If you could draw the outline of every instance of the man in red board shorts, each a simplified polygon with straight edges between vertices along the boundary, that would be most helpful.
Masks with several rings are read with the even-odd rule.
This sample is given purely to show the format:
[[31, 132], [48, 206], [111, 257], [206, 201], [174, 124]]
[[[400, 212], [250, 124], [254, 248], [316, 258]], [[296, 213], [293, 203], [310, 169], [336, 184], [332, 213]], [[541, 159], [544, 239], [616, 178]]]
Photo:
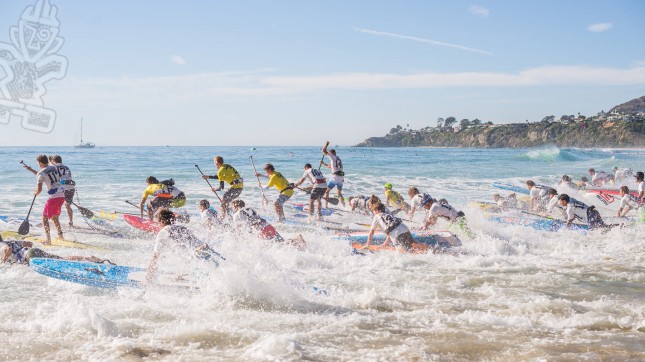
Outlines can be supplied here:
[[51, 243], [49, 219], [52, 220], [58, 232], [58, 238], [63, 239], [62, 229], [59, 220], [59, 216], [63, 205], [65, 201], [65, 195], [64, 190], [60, 182], [60, 175], [58, 170], [55, 166], [49, 165], [48, 157], [45, 155], [39, 155], [36, 159], [41, 169], [36, 173], [37, 187], [34, 194], [37, 195], [41, 193], [43, 189], [43, 184], [47, 185], [47, 191], [49, 198], [46, 203], [43, 212], [43, 225], [45, 233], [45, 244]]

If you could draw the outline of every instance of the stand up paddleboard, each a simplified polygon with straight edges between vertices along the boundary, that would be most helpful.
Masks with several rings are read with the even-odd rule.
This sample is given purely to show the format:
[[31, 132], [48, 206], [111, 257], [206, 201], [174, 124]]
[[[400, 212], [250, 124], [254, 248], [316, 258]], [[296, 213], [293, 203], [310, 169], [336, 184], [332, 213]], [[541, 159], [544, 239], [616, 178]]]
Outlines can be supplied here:
[[[530, 227], [537, 230], [544, 231], [557, 231], [566, 229], [566, 222], [560, 220], [545, 218], [532, 218], [513, 216], [493, 216], [488, 218], [488, 220], [502, 224], [513, 225], [517, 225], [525, 227]], [[572, 224], [569, 230], [587, 230], [589, 229], [588, 225]]]
[[495, 182], [490, 185], [496, 188], [522, 194], [529, 195], [529, 190], [525, 187], [521, 187], [507, 183], [497, 182]]
[[136, 228], [145, 231], [155, 233], [159, 232], [161, 229], [161, 225], [157, 222], [146, 218], [142, 218], [136, 215], [128, 214], [124, 214], [123, 217], [126, 222]]

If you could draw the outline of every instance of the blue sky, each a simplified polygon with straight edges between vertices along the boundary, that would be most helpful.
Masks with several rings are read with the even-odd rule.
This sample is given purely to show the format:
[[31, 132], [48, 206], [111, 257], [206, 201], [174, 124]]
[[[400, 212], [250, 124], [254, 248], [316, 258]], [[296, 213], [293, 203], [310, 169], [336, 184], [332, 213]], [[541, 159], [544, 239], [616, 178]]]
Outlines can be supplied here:
[[[591, 114], [645, 94], [645, 1], [317, 1], [92, 1], [50, 0], [57, 8], [64, 45], [58, 52], [69, 60], [66, 78], [46, 83], [45, 106], [57, 110], [58, 120], [51, 135], [24, 130], [15, 119], [7, 125], [0, 124], [1, 145], [72, 145], [78, 138], [79, 118], [85, 119], [85, 139], [103, 145], [318, 145], [329, 139], [333, 144], [352, 145], [370, 136], [384, 135], [396, 123], [417, 128], [436, 124], [437, 117], [478, 118], [496, 123], [539, 120], [546, 115]], [[0, 42], [9, 42], [9, 28], [16, 25], [24, 9], [35, 1], [0, 0]]]

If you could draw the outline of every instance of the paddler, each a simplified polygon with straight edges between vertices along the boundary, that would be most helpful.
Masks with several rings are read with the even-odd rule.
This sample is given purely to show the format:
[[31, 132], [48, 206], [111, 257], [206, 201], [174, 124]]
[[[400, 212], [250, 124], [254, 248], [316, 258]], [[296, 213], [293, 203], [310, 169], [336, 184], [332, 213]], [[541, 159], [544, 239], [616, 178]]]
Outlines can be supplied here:
[[322, 220], [322, 204], [321, 200], [327, 190], [326, 180], [322, 172], [316, 169], [313, 169], [311, 164], [308, 163], [304, 165], [304, 173], [301, 179], [294, 184], [294, 187], [298, 187], [307, 180], [311, 183], [313, 187], [311, 191], [309, 202], [309, 212], [310, 218], [313, 218], [314, 208], [314, 202], [316, 202], [318, 207], [318, 211], [317, 215], [319, 220]]
[[641, 171], [637, 172], [636, 173], [636, 177], [635, 175], [637, 186], [637, 196], [640, 200], [645, 201], [645, 182], [644, 177], [645, 179], [645, 173]]
[[545, 216], [549, 216], [553, 211], [556, 207], [560, 211], [564, 219], [566, 220], [567, 218], [566, 208], [562, 207], [559, 202], [557, 190], [551, 188], [548, 192], [549, 201], [547, 205], [546, 210]]
[[595, 208], [595, 206], [589, 206], [577, 200], [571, 198], [566, 194], [561, 194], [559, 197], [559, 204], [566, 209], [566, 216], [567, 222], [566, 226], [570, 227], [575, 221], [584, 225], [588, 225], [590, 229], [594, 229], [604, 227], [606, 226], [599, 213]]
[[621, 200], [620, 207], [617, 212], [617, 217], [625, 217], [627, 213], [631, 210], [637, 210], [644, 205], [639, 204], [639, 199], [635, 196], [630, 194], [630, 190], [629, 190], [628, 186], [621, 186], [620, 189]]
[[59, 155], [49, 156], [50, 165], [55, 166], [58, 170], [60, 177], [60, 182], [64, 191], [65, 201], [65, 208], [66, 208], [69, 220], [69, 226], [73, 228], [73, 211], [71, 206], [73, 203], [74, 196], [76, 191], [75, 186], [76, 184], [72, 177], [72, 173], [68, 166], [64, 165], [62, 162], [62, 157]]
[[144, 191], [140, 205], [140, 215], [143, 219], [144, 209], [148, 197], [153, 196], [153, 199], [148, 204], [148, 215], [151, 221], [157, 210], [163, 207], [165, 208], [169, 207], [176, 208], [183, 207], [186, 203], [186, 198], [184, 193], [176, 187], [174, 185], [174, 180], [171, 179], [160, 182], [155, 176], [150, 176], [145, 180], [148, 186]]
[[629, 168], [623, 168], [621, 169], [616, 166], [612, 167], [612, 171], [614, 174], [614, 178], [615, 182], [620, 184], [621, 183], [634, 177], [634, 173], [633, 169]]
[[294, 193], [293, 188], [293, 184], [290, 184], [288, 180], [279, 172], [275, 171], [274, 167], [271, 163], [267, 163], [263, 168], [267, 175], [263, 175], [259, 173], [256, 174], [257, 177], [262, 177], [269, 178], [269, 181], [265, 189], [269, 189], [274, 186], [279, 192], [278, 197], [274, 203], [274, 207], [278, 218], [278, 222], [283, 222], [285, 218], [283, 206], [286, 201], [292, 197]]
[[236, 200], [232, 203], [234, 211], [233, 220], [237, 228], [242, 228], [259, 232], [258, 238], [271, 241], [288, 243], [302, 249], [306, 246], [306, 242], [300, 233], [295, 239], [285, 240], [277, 231], [277, 230], [264, 219], [254, 210], [251, 208], [246, 206], [244, 200]]
[[225, 260], [220, 254], [215, 251], [206, 243], [200, 240], [186, 227], [182, 225], [176, 225], [176, 217], [174, 213], [168, 209], [162, 208], [157, 212], [157, 220], [163, 226], [157, 235], [153, 250], [153, 254], [147, 269], [146, 280], [148, 283], [152, 282], [156, 274], [158, 261], [163, 252], [177, 253], [178, 248], [186, 252], [192, 257], [201, 260], [210, 262], [218, 266], [220, 261]]
[[591, 177], [591, 184], [595, 186], [602, 186], [613, 181], [613, 175], [611, 175], [603, 171], [597, 171], [593, 168], [589, 168], [588, 172]]
[[371, 213], [368, 206], [369, 197], [362, 195], [357, 196], [350, 196], [348, 199], [348, 203], [350, 207], [352, 212], [357, 212], [363, 214], [370, 215]]
[[39, 165], [40, 169], [37, 173], [31, 167], [24, 165], [25, 168], [36, 175], [37, 185], [34, 195], [40, 194], [43, 189], [43, 183], [47, 186], [49, 197], [43, 210], [42, 218], [43, 226], [45, 233], [45, 240], [44, 244], [51, 244], [49, 219], [52, 220], [58, 232], [58, 239], [64, 239], [63, 234], [59, 219], [62, 207], [65, 202], [65, 196], [64, 189], [60, 183], [61, 178], [58, 170], [54, 165], [50, 165], [48, 157], [42, 153], [36, 159]]
[[[326, 163], [321, 159], [320, 164], [330, 169], [332, 173], [328, 183], [324, 198], [327, 200], [329, 196], [330, 191], [336, 187], [338, 198], [344, 209], [345, 204], [342, 192], [344, 181], [344, 176], [343, 163], [342, 161], [334, 149], [327, 150], [330, 143], [328, 140], [322, 149], [323, 155], [328, 157], [330, 163]], [[325, 202], [325, 207], [328, 207], [328, 201]]]
[[422, 229], [428, 229], [432, 226], [435, 225], [439, 218], [447, 219], [451, 223], [451, 227], [454, 226], [464, 231], [468, 237], [473, 237], [473, 233], [469, 228], [463, 212], [457, 210], [446, 201], [444, 202], [440, 202], [429, 196], [422, 200], [422, 206], [426, 211], [426, 215]]
[[384, 185], [385, 195], [385, 205], [393, 206], [394, 210], [391, 212], [394, 214], [400, 211], [407, 213], [410, 211], [410, 206], [404, 200], [400, 193], [393, 190], [392, 184], [388, 182]]
[[390, 213], [386, 212], [385, 204], [380, 203], [375, 203], [370, 207], [374, 215], [372, 220], [372, 224], [368, 236], [367, 241], [361, 249], [368, 249], [373, 239], [374, 234], [377, 230], [381, 230], [386, 234], [386, 238], [383, 244], [382, 244], [384, 248], [391, 241], [405, 252], [410, 252], [412, 249], [412, 244], [415, 243], [414, 239], [408, 227], [403, 223], [401, 219], [396, 217]]
[[228, 164], [224, 163], [224, 159], [220, 156], [216, 156], [214, 159], [214, 163], [217, 170], [217, 175], [209, 176], [205, 175], [201, 177], [205, 179], [218, 179], [220, 182], [219, 188], [213, 188], [212, 191], [216, 192], [224, 189], [225, 183], [230, 185], [229, 189], [222, 195], [221, 205], [224, 216], [229, 216], [230, 203], [235, 199], [239, 197], [242, 192], [244, 187], [243, 180], [239, 173], [235, 168]]
[[547, 194], [551, 187], [543, 185], [539, 185], [535, 184], [531, 179], [526, 181], [527, 188], [529, 191], [529, 210], [534, 211], [544, 211], [549, 199]]
[[408, 190], [408, 195], [411, 200], [411, 207], [409, 213], [409, 218], [412, 219], [416, 210], [421, 209], [422, 209], [422, 200], [426, 197], [430, 195], [426, 193], [420, 193], [420, 192], [417, 187], [410, 187]]

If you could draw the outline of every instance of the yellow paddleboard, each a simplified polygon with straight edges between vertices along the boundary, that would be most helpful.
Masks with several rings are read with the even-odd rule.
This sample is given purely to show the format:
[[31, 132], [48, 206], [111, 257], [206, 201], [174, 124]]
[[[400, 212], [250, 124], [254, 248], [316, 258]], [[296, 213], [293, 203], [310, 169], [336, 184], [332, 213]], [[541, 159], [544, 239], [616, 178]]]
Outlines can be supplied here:
[[24, 236], [12, 231], [4, 231], [0, 233], [4, 240], [23, 240], [32, 242], [36, 242], [43, 245], [40, 246], [47, 248], [50, 247], [64, 247], [73, 248], [84, 249], [107, 250], [104, 248], [71, 240], [66, 240], [62, 239], [52, 238], [51, 244], [44, 244], [45, 239], [41, 236], [28, 235]]

